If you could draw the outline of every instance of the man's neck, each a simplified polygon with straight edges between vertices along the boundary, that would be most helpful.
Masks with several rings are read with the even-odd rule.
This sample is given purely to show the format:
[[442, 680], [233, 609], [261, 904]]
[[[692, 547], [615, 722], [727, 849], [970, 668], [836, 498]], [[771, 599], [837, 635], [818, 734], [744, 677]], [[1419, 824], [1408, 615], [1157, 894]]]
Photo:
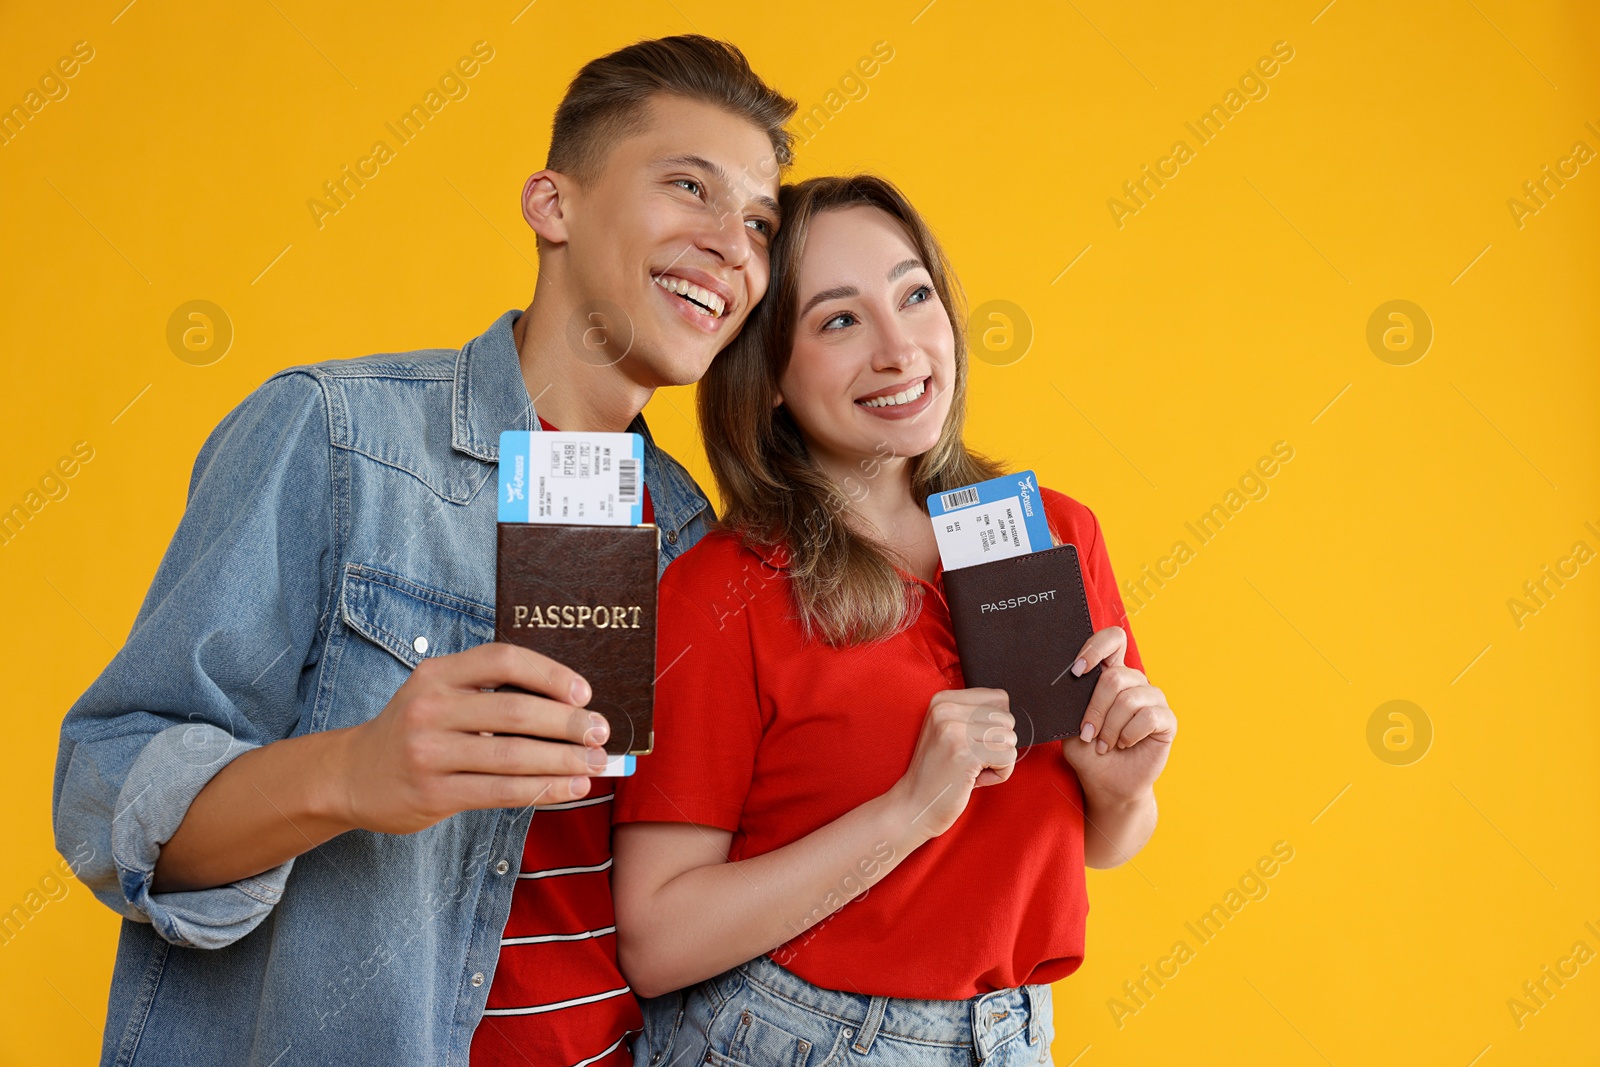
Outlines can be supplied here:
[[567, 431], [624, 431], [650, 398], [654, 390], [628, 378], [618, 362], [606, 366], [601, 355], [575, 351], [568, 341], [568, 326], [575, 309], [543, 285], [513, 328], [522, 374], [536, 413], [550, 424]]

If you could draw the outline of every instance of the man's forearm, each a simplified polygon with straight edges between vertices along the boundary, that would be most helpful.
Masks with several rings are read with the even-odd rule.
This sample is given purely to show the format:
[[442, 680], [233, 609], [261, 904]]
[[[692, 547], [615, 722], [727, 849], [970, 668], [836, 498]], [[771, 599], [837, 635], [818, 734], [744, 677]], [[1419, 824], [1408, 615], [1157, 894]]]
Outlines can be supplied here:
[[352, 827], [340, 814], [338, 757], [348, 731], [334, 730], [280, 740], [241, 754], [226, 766], [199, 792], [173, 837], [162, 845], [155, 869], [153, 891], [163, 893], [213, 888], [257, 875], [302, 854]]
[[1158, 818], [1157, 804], [1152, 790], [1147, 789], [1140, 796], [1133, 798], [1097, 798], [1085, 793], [1084, 828], [1085, 866], [1096, 868], [1112, 868], [1124, 863], [1141, 850], [1153, 834]]

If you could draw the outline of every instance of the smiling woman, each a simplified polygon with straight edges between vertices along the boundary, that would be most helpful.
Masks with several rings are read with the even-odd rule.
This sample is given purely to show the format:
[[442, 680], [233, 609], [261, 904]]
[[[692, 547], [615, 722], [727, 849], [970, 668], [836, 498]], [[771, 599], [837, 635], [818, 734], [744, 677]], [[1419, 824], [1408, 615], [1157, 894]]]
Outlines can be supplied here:
[[[708, 374], [699, 391], [700, 419], [710, 461], [727, 500], [724, 523], [757, 544], [788, 544], [802, 618], [809, 629], [837, 643], [881, 637], [906, 624], [913, 606], [891, 558], [837, 506], [838, 486], [858, 465], [853, 456], [890, 456], [909, 468], [914, 500], [999, 475], [999, 467], [963, 445], [967, 367], [963, 298], [955, 275], [926, 221], [893, 185], [873, 176], [819, 178], [784, 190], [784, 227], [772, 267], [775, 289]], [[914, 570], [932, 574], [931, 526], [925, 538], [885, 538], [918, 556]], [[829, 255], [806, 256], [809, 247], [827, 247]]]
[[[1081, 551], [1094, 635], [1078, 654], [1100, 673], [1096, 695], [1113, 713], [1090, 707], [1084, 735], [1018, 752], [1021, 711], [1003, 690], [977, 687], [962, 674], [927, 499], [1001, 473], [962, 442], [967, 367], [959, 288], [932, 231], [896, 188], [878, 177], [816, 178], [781, 190], [784, 225], [772, 245], [770, 293], [700, 386], [700, 425], [726, 505], [724, 522], [665, 570], [660, 590], [654, 749], [617, 788], [613, 873], [620, 967], [646, 1003], [636, 1062], [795, 1062], [841, 1056], [845, 1045], [879, 1066], [1049, 1063], [1050, 983], [1075, 971], [1084, 957], [1085, 866], [1114, 866], [1142, 848], [1156, 824], [1151, 784], [1164, 765], [1176, 718], [1143, 676], [1096, 520], [1086, 507], [1046, 488], [1040, 493], [1050, 525]], [[971, 894], [983, 878], [1006, 892]]]

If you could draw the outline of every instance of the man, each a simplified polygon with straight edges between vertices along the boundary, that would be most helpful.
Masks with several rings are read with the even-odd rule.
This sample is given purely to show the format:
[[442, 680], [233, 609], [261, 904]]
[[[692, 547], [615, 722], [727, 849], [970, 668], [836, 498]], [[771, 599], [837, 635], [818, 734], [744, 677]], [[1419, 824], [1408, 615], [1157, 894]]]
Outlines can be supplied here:
[[640, 412], [655, 388], [697, 381], [764, 294], [793, 104], [760, 81], [734, 46], [691, 35], [639, 43], [585, 65], [556, 111], [548, 167], [527, 180], [522, 209], [540, 244], [540, 281], [526, 312], [509, 311], [459, 351], [425, 351], [295, 367], [272, 378], [225, 418], [200, 451], [184, 515], [125, 646], [65, 718], [54, 784], [57, 847], [89, 859], [78, 876], [123, 917], [102, 1055], [104, 1064], [622, 1064], [641, 1018], [617, 967], [608, 876], [611, 779], [589, 777], [604, 761], [605, 720], [583, 709], [592, 691], [574, 672], [534, 653], [493, 642], [497, 440], [502, 429], [629, 430], [646, 435], [646, 501], [661, 532], [661, 568], [701, 537], [711, 513], [694, 480], [651, 442]]

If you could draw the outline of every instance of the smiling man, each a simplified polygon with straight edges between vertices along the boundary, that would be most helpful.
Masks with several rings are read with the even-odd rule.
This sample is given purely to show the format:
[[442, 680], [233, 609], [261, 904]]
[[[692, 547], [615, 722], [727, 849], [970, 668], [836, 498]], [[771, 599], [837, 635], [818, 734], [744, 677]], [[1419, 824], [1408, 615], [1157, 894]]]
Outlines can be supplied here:
[[690, 35], [638, 43], [584, 66], [557, 110], [547, 167], [528, 179], [521, 204], [541, 250], [538, 288], [526, 311], [508, 311], [466, 346], [292, 367], [269, 380], [223, 420], [199, 454], [184, 515], [125, 645], [65, 718], [56, 772], [53, 813], [59, 849], [93, 857], [77, 874], [123, 918], [102, 1053], [104, 1064], [624, 1064], [641, 1014], [617, 966], [609, 879], [611, 779], [590, 777], [604, 764], [605, 721], [584, 709], [592, 689], [564, 665], [493, 641], [497, 442], [502, 429], [629, 430], [645, 435], [645, 515], [662, 529], [661, 569], [703, 535], [711, 510], [692, 478], [651, 442], [640, 412], [656, 387], [696, 382], [764, 295], [792, 103], [761, 82], [732, 45]]

